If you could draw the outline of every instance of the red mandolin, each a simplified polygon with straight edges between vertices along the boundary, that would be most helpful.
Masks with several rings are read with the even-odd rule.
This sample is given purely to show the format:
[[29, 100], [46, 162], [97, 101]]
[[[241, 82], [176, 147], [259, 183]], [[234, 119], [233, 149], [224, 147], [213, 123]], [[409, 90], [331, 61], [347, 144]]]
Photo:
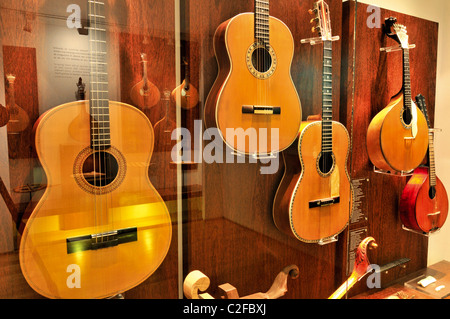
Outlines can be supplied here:
[[435, 171], [434, 150], [434, 131], [431, 127], [428, 119], [424, 97], [419, 94], [416, 98], [416, 102], [421, 108], [427, 121], [429, 129], [429, 167], [419, 167], [415, 169], [413, 175], [409, 180], [402, 193], [400, 201], [400, 217], [404, 226], [409, 229], [427, 234], [432, 233], [440, 229], [445, 222], [448, 214], [448, 198], [445, 187], [436, 175]]

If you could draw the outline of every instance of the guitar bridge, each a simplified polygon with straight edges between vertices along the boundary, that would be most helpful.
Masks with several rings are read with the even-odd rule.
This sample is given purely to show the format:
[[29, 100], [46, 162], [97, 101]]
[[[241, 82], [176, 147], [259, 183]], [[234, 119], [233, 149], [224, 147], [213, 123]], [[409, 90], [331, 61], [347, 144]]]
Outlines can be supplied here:
[[314, 200], [309, 202], [309, 208], [323, 207], [332, 205], [340, 202], [340, 196], [335, 196], [337, 197], [333, 197], [322, 199]]
[[66, 239], [67, 249], [68, 254], [89, 250], [94, 250], [117, 246], [117, 245], [129, 242], [137, 241], [137, 230], [136, 226], [131, 228], [128, 228], [100, 233], [82, 236], [68, 238]]
[[271, 106], [251, 105], [243, 105], [242, 108], [242, 113], [245, 114], [267, 115], [277, 115], [281, 114], [281, 108], [278, 106]]

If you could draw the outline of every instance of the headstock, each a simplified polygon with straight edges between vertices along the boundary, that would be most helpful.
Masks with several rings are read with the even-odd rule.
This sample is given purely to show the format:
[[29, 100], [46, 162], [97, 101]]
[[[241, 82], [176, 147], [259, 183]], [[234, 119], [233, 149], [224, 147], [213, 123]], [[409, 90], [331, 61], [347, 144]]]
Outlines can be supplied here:
[[431, 128], [426, 105], [425, 98], [422, 94], [418, 94], [415, 99], [418, 106], [421, 110], [423, 113], [425, 117], [429, 128]]
[[329, 8], [328, 4], [322, 0], [320, 0], [314, 3], [314, 7], [307, 12], [315, 16], [309, 23], [315, 23], [315, 27], [312, 27], [312, 32], [318, 32], [320, 37], [324, 40], [332, 40], [331, 24]]
[[397, 23], [397, 19], [392, 17], [385, 19], [385, 31], [387, 35], [388, 36], [396, 41], [400, 44], [401, 48], [405, 49], [409, 48], [408, 38], [409, 38], [407, 34], [406, 26]]

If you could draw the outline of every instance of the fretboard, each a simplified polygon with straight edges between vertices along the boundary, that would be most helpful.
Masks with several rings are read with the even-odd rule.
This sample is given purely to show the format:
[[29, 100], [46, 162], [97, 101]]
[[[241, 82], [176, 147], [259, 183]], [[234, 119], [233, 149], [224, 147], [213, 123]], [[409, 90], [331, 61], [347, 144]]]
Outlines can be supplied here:
[[88, 0], [89, 36], [90, 66], [90, 100], [91, 130], [91, 148], [95, 150], [103, 150], [111, 146], [110, 135], [109, 101], [108, 94], [107, 54], [105, 7], [104, 3], [100, 1]]
[[322, 153], [328, 152], [332, 152], [332, 41], [323, 41], [323, 64], [322, 87]]
[[410, 109], [411, 109], [411, 95], [410, 74], [410, 66], [409, 53], [409, 49], [405, 48], [403, 50], [403, 85], [404, 103], [404, 107]]
[[254, 20], [255, 22], [254, 29], [256, 42], [263, 44], [268, 47], [270, 38], [269, 35], [269, 0], [255, 0]]
[[436, 176], [435, 167], [434, 148], [434, 134], [431, 129], [430, 131], [429, 129], [429, 180], [430, 186], [432, 187], [436, 186]]

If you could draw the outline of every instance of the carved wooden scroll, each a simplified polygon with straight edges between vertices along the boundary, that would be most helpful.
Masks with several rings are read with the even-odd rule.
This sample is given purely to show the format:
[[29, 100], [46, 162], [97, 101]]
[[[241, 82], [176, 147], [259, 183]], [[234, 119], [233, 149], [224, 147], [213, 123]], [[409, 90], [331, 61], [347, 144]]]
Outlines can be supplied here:
[[[287, 281], [288, 277], [295, 279], [299, 276], [299, 268], [295, 265], [291, 265], [284, 268], [276, 277], [270, 289], [266, 292], [260, 292], [249, 295], [240, 298], [238, 292], [235, 287], [228, 283], [223, 284], [219, 286], [222, 293], [221, 299], [276, 299], [283, 296], [287, 291]], [[191, 272], [186, 276], [183, 287], [185, 296], [189, 299], [215, 299], [208, 292], [198, 293], [201, 291], [206, 291], [210, 284], [210, 279], [199, 270], [196, 270]]]

